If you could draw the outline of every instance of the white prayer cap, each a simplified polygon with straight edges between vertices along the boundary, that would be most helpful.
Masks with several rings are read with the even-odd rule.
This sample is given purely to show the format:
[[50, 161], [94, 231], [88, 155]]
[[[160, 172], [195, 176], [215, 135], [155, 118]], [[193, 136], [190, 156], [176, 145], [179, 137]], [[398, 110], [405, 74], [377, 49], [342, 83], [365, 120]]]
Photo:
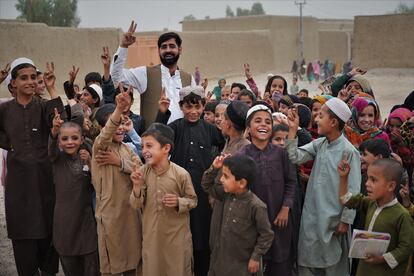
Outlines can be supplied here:
[[344, 122], [346, 123], [350, 118], [352, 114], [347, 104], [338, 98], [330, 98], [325, 104], [328, 108]]
[[272, 115], [271, 111], [266, 105], [260, 104], [259, 104], [252, 106], [248, 111], [246, 116], [246, 120], [248, 120], [249, 116], [258, 111], [265, 111], [269, 113], [271, 115]]
[[12, 78], [11, 75], [12, 71], [18, 66], [22, 64], [30, 64], [34, 66], [35, 66], [33, 61], [31, 59], [24, 57], [20, 57], [22, 58], [18, 58], [12, 61], [10, 65], [10, 72], [6, 78], [5, 80], [5, 84], [7, 87], [10, 83]]
[[[88, 86], [93, 89], [94, 93], [95, 91], [98, 96], [101, 102], [103, 98], [103, 93], [102, 89], [99, 85], [95, 84], [92, 84]], [[89, 89], [88, 91], [90, 91]]]
[[181, 88], [179, 92], [180, 101], [183, 101], [184, 98], [190, 94], [193, 93], [196, 95], [200, 96], [201, 98], [205, 98], [205, 92], [203, 87], [199, 86], [187, 86], [182, 88]]

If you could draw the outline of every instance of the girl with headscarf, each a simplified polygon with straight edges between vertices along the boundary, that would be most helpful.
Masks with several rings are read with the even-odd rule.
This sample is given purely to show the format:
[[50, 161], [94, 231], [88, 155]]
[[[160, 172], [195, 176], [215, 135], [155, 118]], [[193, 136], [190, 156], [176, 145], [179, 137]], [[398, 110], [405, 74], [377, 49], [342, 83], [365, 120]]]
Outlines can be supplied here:
[[388, 118], [386, 125], [386, 130], [390, 138], [392, 150], [402, 159], [403, 165], [407, 171], [409, 178], [410, 188], [412, 184], [412, 176], [414, 164], [414, 119], [411, 117], [414, 115], [408, 108], [400, 107], [391, 112]]
[[345, 127], [345, 134], [349, 141], [358, 149], [360, 145], [363, 141], [370, 139], [383, 139], [390, 145], [390, 141], [388, 135], [377, 126], [380, 119], [380, 112], [379, 107], [375, 100], [369, 98], [363, 97], [359, 97], [353, 101], [351, 110], [352, 114], [351, 121]]
[[214, 94], [217, 101], [220, 101], [221, 99], [221, 90], [226, 84], [226, 80], [224, 78], [220, 78], [218, 81], [218, 86], [214, 87], [213, 91], [213, 95]]

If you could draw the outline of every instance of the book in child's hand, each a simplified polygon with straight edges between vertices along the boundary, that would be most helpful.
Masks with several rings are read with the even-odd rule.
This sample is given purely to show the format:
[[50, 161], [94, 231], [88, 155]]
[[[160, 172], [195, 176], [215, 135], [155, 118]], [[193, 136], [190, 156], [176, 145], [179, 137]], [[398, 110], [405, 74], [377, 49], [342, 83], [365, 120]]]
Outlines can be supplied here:
[[378, 255], [382, 255], [387, 252], [391, 237], [390, 234], [386, 233], [375, 232], [360, 230], [354, 230], [352, 237], [351, 245], [349, 253], [349, 258], [357, 258], [362, 259], [366, 258], [366, 254]]

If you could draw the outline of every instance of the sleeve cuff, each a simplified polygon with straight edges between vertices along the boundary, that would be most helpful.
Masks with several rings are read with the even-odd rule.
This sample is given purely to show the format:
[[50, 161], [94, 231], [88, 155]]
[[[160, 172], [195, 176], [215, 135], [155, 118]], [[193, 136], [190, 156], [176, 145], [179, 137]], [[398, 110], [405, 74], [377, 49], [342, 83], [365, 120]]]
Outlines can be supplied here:
[[179, 214], [189, 211], [190, 208], [189, 203], [186, 199], [182, 198], [179, 197], [178, 200], [178, 212]]
[[394, 269], [397, 265], [398, 267], [398, 263], [394, 257], [391, 253], [386, 253], [384, 254], [383, 255], [383, 256], [386, 262], [391, 269]]
[[250, 258], [251, 259], [256, 261], [260, 261], [261, 257], [262, 256], [256, 253], [254, 251]]
[[340, 197], [340, 200], [342, 204], [346, 204], [351, 198], [352, 197], [352, 193], [348, 191], [346, 194]]

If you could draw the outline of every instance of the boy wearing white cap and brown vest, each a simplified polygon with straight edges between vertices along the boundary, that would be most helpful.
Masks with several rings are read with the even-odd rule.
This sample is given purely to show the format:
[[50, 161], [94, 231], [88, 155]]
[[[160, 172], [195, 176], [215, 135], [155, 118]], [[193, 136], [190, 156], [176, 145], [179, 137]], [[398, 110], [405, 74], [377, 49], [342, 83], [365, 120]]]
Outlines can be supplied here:
[[350, 269], [348, 257], [350, 228], [355, 216], [355, 211], [343, 207], [337, 200], [339, 191], [339, 176], [337, 166], [345, 155], [351, 168], [351, 172], [348, 178], [350, 191], [354, 194], [359, 192], [361, 180], [359, 151], [345, 138], [342, 132], [344, 126], [351, 116], [351, 112], [346, 104], [338, 98], [332, 98], [323, 105], [317, 119], [318, 129], [318, 134], [325, 137], [314, 140], [310, 143], [298, 148], [296, 134], [299, 124], [299, 117], [295, 108], [291, 109], [288, 114], [289, 130], [288, 138], [286, 145], [289, 155], [289, 159], [296, 164], [301, 164], [310, 160], [315, 160], [308, 184], [302, 214], [299, 237], [298, 254], [299, 275], [350, 275]]

